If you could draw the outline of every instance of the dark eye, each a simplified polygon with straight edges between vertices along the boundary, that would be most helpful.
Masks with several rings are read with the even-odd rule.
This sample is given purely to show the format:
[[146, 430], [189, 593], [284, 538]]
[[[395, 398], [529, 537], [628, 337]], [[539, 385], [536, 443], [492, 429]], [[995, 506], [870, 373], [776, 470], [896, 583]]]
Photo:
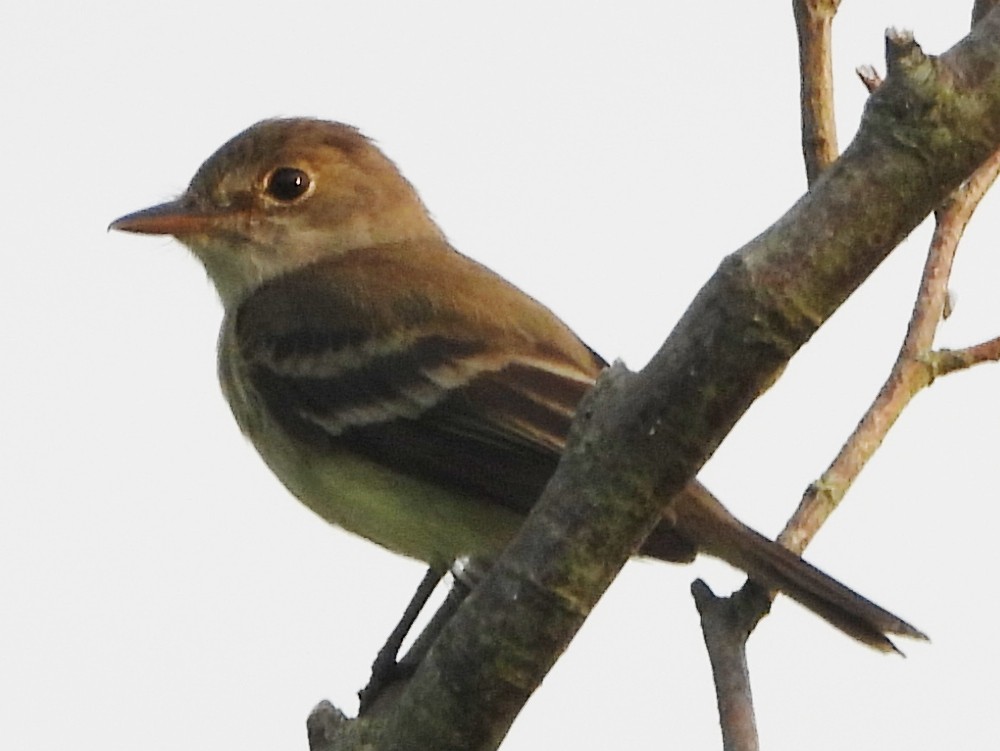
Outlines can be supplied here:
[[265, 192], [276, 200], [283, 202], [290, 202], [302, 196], [309, 188], [311, 184], [311, 179], [307, 173], [301, 169], [289, 167], [278, 167], [268, 177], [265, 184]]

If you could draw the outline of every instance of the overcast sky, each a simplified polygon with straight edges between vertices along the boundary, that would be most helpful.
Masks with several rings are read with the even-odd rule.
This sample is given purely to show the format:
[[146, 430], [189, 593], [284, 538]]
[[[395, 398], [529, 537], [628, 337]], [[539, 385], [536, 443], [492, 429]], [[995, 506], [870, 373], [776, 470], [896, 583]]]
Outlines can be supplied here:
[[[322, 697], [352, 712], [371, 660], [422, 575], [424, 568], [324, 524], [287, 494], [240, 435], [215, 381], [214, 343], [222, 310], [202, 270], [174, 240], [105, 233], [112, 218], [176, 195], [217, 145], [255, 121], [278, 115], [312, 115], [356, 124], [377, 141], [414, 183], [454, 244], [548, 304], [602, 354], [641, 367], [721, 260], [781, 216], [805, 188], [798, 133], [796, 45], [789, 3], [506, 3], [502, 9], [460, 2], [179, 2], [161, 4], [20, 2], [6, 9], [0, 32], [5, 273], [0, 276], [0, 344], [4, 353], [0, 413], [0, 747], [11, 749], [305, 749], [305, 716]], [[764, 749], [983, 748], [995, 741], [995, 682], [1000, 653], [994, 634], [1000, 368], [990, 365], [942, 379], [913, 403], [807, 557], [932, 635], [933, 644], [902, 644], [908, 659], [882, 656], [858, 646], [791, 602], [780, 599], [751, 641], [751, 668]], [[719, 563], [683, 567], [637, 561], [626, 568], [512, 729], [504, 748], [653, 749], [720, 747], [709, 668], [688, 587], [697, 575], [726, 592], [742, 580]], [[738, 515], [769, 535], [779, 530], [808, 483], [821, 473], [876, 392], [902, 338], [929, 233], [926, 225], [898, 250], [793, 361], [782, 380], [749, 412], [701, 475]], [[927, 52], [941, 52], [966, 34], [970, 3], [884, 0], [845, 3], [835, 28], [838, 119], [843, 146], [856, 128], [866, 95], [852, 69], [882, 62], [884, 28], [912, 28]], [[994, 195], [973, 219], [952, 280], [958, 308], [939, 333], [940, 346], [964, 347], [1000, 333], [1000, 219]]]

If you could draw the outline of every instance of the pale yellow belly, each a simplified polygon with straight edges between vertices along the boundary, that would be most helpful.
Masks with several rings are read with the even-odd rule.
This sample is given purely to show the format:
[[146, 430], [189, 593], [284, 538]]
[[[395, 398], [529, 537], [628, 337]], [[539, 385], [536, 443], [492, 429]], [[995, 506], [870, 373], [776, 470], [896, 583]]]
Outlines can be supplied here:
[[258, 449], [269, 466], [295, 496], [324, 519], [398, 553], [421, 560], [442, 569], [459, 558], [469, 556], [491, 556], [499, 552], [521, 524], [522, 518], [503, 507], [480, 500], [461, 497], [417, 479], [388, 472], [380, 465], [346, 452], [321, 456], [302, 456], [290, 451], [269, 451], [258, 445]]

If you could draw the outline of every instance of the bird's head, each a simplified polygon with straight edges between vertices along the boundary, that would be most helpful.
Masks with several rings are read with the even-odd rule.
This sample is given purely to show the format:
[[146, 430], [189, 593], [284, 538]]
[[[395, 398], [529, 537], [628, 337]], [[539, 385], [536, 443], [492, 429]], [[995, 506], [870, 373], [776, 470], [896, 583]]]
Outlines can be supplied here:
[[415, 191], [389, 159], [354, 127], [338, 123], [302, 118], [261, 121], [228, 141], [202, 165], [181, 197], [119, 218], [109, 226], [122, 231], [173, 236], [189, 247], [205, 266], [228, 309], [264, 282], [324, 257], [364, 247], [417, 239], [442, 237]]

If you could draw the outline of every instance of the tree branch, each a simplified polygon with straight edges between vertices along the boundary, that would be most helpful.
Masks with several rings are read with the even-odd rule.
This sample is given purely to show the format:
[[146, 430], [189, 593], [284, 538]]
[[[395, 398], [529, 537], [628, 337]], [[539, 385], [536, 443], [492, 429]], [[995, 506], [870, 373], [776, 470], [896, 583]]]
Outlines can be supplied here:
[[1000, 152], [994, 152], [961, 187], [954, 191], [936, 213], [936, 225], [908, 330], [894, 366], [875, 400], [828, 469], [807, 490], [796, 511], [777, 539], [791, 550], [801, 553], [842, 499], [905, 408], [919, 391], [931, 384], [937, 376], [987, 360], [1000, 357], [996, 340], [966, 350], [933, 353], [931, 349], [938, 326], [943, 317], [948, 295], [948, 282], [960, 239], [972, 214], [1000, 171]]
[[[729, 597], [717, 597], [702, 580], [695, 580], [691, 589], [701, 620], [703, 634], [711, 665], [715, 686], [724, 751], [757, 751], [759, 745], [746, 654], [746, 641], [755, 626], [768, 611], [771, 603], [769, 594], [754, 585]], [[749, 596], [751, 592], [756, 592], [756, 598]]]
[[785, 362], [914, 227], [1000, 144], [1000, 14], [990, 13], [968, 38], [940, 58], [926, 58], [910, 37], [894, 35], [889, 38], [889, 76], [869, 102], [860, 132], [841, 158], [822, 174], [811, 191], [767, 231], [725, 260], [647, 367], [633, 375], [620, 366], [610, 369], [581, 408], [560, 466], [522, 530], [446, 627], [394, 704], [360, 720], [379, 739], [370, 748], [460, 750], [496, 748], [519, 711], [628, 557], [660, 517], [663, 503], [690, 480], [757, 396], [775, 381]]
[[[770, 609], [773, 593], [765, 592], [748, 580], [743, 589], [728, 597], [718, 599], [703, 582], [696, 581], [692, 588], [712, 669], [724, 747], [728, 751], [755, 751], [758, 746], [752, 697], [746, 658], [746, 642], [756, 625]], [[800, 104], [803, 154], [808, 185], [813, 185], [820, 175], [837, 157], [837, 150], [832, 69], [832, 23], [839, 6], [839, 0], [792, 0], [799, 46]]]
[[[1000, 171], [1000, 152], [995, 152], [935, 211], [936, 226], [908, 330], [895, 364], [879, 394], [826, 472], [808, 488], [797, 509], [777, 539], [788, 548], [800, 554], [832, 513], [912, 398], [938, 376], [985, 361], [1000, 359], [1000, 339], [962, 350], [933, 353], [931, 349], [938, 326], [945, 314], [948, 297], [948, 281], [958, 244], [972, 214]], [[730, 626], [728, 641], [705, 638], [711, 654], [713, 645], [724, 655], [733, 652], [736, 644], [744, 644], [757, 619], [767, 613], [773, 594], [762, 598], [760, 590], [749, 580], [742, 590], [728, 599], [729, 609], [744, 613], [748, 628], [741, 622]], [[742, 675], [748, 681], [748, 676], [738, 663], [712, 659], [718, 692]], [[870, 93], [883, 82], [874, 69], [859, 70], [859, 74]], [[736, 697], [750, 702], [749, 686], [734, 692]], [[718, 675], [717, 663], [730, 669], [736, 678]], [[707, 610], [698, 605], [705, 625]], [[724, 736], [726, 731], [726, 716], [722, 717]]]
[[832, 23], [841, 0], [794, 0], [793, 5], [799, 48], [800, 82], [800, 108], [802, 115], [802, 146], [808, 184], [812, 185], [822, 171], [838, 157], [838, 150], [834, 112], [832, 58]]

